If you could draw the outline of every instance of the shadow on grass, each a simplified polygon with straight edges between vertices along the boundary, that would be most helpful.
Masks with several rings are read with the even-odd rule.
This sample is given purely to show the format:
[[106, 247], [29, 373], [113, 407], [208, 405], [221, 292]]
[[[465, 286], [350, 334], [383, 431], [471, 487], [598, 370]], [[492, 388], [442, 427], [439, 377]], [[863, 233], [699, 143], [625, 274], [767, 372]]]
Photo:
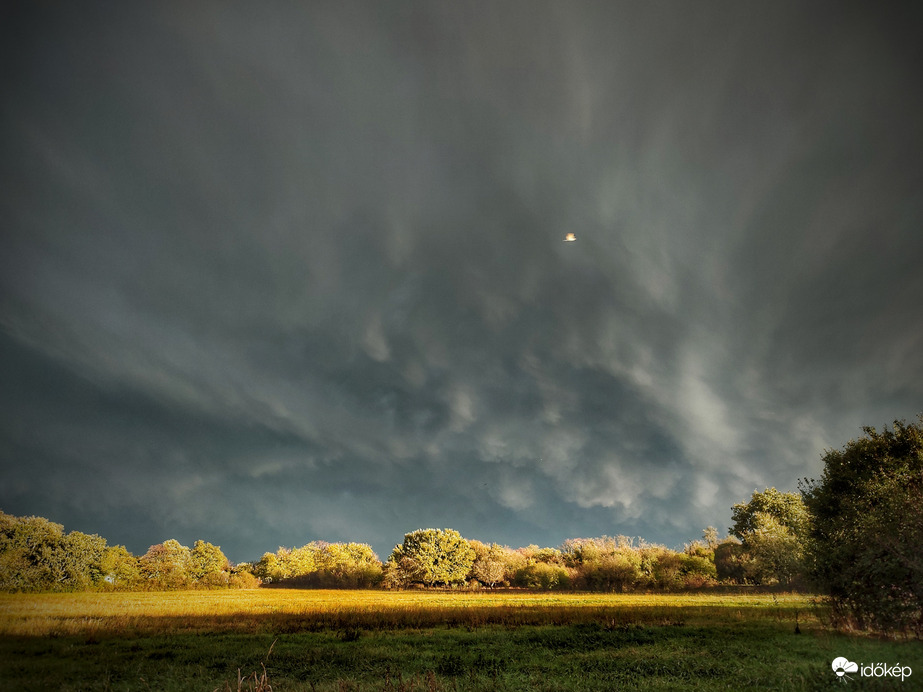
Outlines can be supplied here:
[[[923, 672], [923, 646], [918, 642], [885, 642], [818, 631], [797, 635], [785, 624], [764, 618], [756, 622], [698, 625], [687, 622], [594, 622], [559, 625], [487, 626], [473, 629], [440, 627], [425, 629], [372, 630], [363, 628], [245, 634], [228, 632], [162, 632], [151, 636], [0, 637], [0, 680], [6, 690], [215, 690], [264, 689], [322, 692], [339, 690], [585, 690], [836, 689], [837, 679], [829, 664], [837, 655], [851, 660], [900, 662]], [[889, 689], [885, 682], [863, 681], [862, 689]]]

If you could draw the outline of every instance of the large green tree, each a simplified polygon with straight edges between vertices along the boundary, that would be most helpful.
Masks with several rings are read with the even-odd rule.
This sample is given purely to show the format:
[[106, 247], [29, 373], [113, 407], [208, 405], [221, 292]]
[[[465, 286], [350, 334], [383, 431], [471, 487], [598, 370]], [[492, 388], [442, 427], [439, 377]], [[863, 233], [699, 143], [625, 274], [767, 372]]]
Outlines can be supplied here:
[[864, 436], [847, 444], [840, 450], [829, 450], [823, 455], [824, 470], [820, 479], [804, 479], [802, 489], [805, 503], [813, 517], [809, 546], [810, 571], [818, 586], [827, 593], [836, 616], [862, 627], [923, 634], [923, 450], [923, 418], [922, 414], [915, 424], [896, 420], [892, 429], [863, 428]]
[[389, 569], [394, 570], [402, 570], [403, 581], [418, 581], [430, 586], [437, 584], [454, 584], [463, 582], [470, 571], [476, 555], [469, 542], [453, 529], [420, 529], [404, 535], [403, 544], [395, 547], [389, 560]]

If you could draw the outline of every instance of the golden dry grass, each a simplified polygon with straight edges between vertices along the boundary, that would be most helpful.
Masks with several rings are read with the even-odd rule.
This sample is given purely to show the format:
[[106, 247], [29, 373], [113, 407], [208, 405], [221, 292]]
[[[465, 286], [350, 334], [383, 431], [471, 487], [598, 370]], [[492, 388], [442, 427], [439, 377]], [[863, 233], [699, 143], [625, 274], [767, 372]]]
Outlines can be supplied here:
[[626, 623], [659, 624], [771, 619], [794, 621], [796, 611], [802, 626], [814, 621], [809, 597], [801, 594], [712, 593], [680, 594], [588, 594], [512, 592], [456, 592], [254, 589], [250, 590], [101, 593], [0, 594], [0, 635], [28, 636], [105, 635], [131, 636], [161, 633], [226, 632], [287, 632], [358, 628], [379, 630], [410, 629], [445, 626], [476, 627], [486, 625], [560, 625], [592, 622], [613, 624]]

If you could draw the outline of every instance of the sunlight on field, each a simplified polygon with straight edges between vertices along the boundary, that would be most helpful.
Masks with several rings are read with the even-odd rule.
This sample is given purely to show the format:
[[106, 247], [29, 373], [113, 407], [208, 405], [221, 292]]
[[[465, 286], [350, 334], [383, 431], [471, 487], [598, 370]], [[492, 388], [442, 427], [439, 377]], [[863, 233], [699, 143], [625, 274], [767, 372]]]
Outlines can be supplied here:
[[797, 610], [802, 626], [812, 621], [810, 597], [795, 594], [581, 594], [513, 592], [452, 592], [255, 589], [251, 590], [99, 593], [0, 594], [0, 634], [35, 636], [95, 633], [146, 634], [161, 632], [288, 632], [350, 627], [373, 629], [396, 629], [453, 626], [573, 624], [591, 622], [660, 624], [772, 619], [794, 621]]
[[273, 689], [301, 692], [464, 690], [499, 692], [528, 689], [548, 692], [622, 689], [700, 692], [717, 689], [821, 689], [837, 683], [830, 662], [839, 655], [854, 661], [889, 661], [921, 670], [923, 653], [918, 642], [893, 642], [831, 631], [820, 623], [810, 595], [757, 593], [747, 589], [675, 594], [619, 594], [506, 591], [490, 592], [256, 589], [252, 590], [45, 594], [0, 594], [0, 680], [12, 682], [10, 689], [41, 692], [52, 689], [121, 691], [156, 689], [162, 691], [256, 689], [257, 678], [270, 680]]

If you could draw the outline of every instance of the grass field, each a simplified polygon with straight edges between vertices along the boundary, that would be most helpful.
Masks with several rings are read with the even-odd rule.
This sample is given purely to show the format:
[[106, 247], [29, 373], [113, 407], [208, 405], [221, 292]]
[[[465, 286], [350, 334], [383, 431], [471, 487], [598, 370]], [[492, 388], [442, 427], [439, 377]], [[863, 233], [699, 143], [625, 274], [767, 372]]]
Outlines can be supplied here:
[[274, 690], [591, 690], [835, 689], [843, 686], [831, 669], [831, 660], [842, 655], [855, 662], [909, 666], [920, 678], [904, 680], [852, 676], [853, 689], [919, 689], [923, 676], [923, 644], [836, 633], [824, 627], [808, 596], [787, 594], [714, 593], [692, 594], [555, 594], [518, 592], [316, 591], [261, 589], [242, 591], [195, 591], [154, 593], [0, 594], [0, 690], [193, 690], [258, 689], [251, 674], [266, 675]]

